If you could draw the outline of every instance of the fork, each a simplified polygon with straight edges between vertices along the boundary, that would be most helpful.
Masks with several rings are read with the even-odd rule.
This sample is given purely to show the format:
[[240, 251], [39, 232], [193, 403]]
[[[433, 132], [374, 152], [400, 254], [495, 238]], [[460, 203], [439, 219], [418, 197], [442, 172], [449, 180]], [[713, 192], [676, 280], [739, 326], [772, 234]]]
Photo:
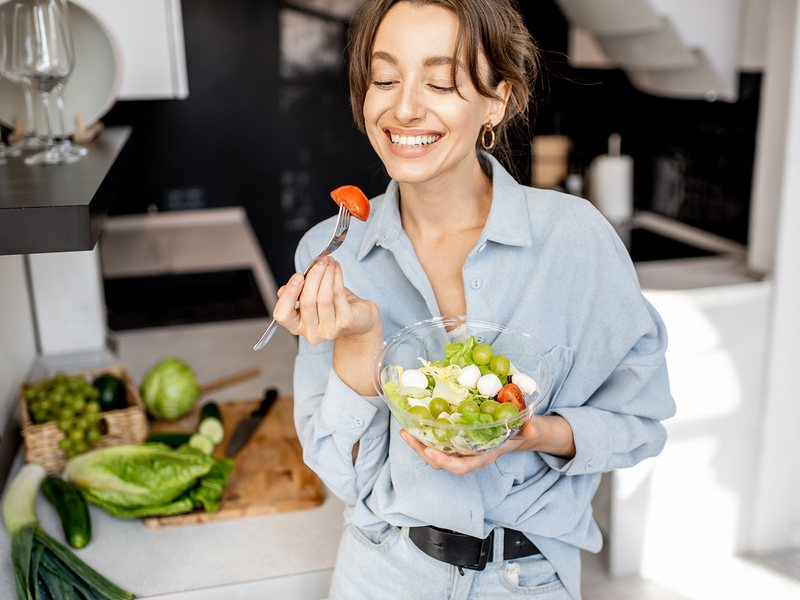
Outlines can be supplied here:
[[[302, 274], [305, 277], [318, 259], [330, 254], [340, 247], [344, 241], [349, 227], [351, 212], [341, 203], [337, 220], [333, 234], [325, 249], [316, 257], [312, 259], [305, 269]], [[256, 351], [262, 348], [268, 343], [277, 327], [277, 322], [274, 318], [259, 341], [254, 345], [253, 350]]]

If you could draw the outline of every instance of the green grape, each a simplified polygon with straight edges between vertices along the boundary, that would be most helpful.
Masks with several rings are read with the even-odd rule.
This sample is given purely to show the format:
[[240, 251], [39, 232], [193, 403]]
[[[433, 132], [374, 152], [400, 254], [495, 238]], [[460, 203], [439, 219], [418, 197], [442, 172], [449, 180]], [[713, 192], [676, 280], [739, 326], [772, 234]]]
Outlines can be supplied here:
[[71, 404], [72, 409], [74, 410], [76, 414], [82, 414], [85, 406], [85, 400], [79, 396], [72, 399]]
[[71, 440], [76, 443], [82, 441], [84, 438], [84, 429], [73, 428], [69, 430], [68, 435]]
[[487, 400], [480, 404], [480, 412], [485, 414], [494, 415], [497, 409], [501, 404], [494, 400]]
[[39, 411], [33, 413], [34, 423], [38, 424], [46, 422], [46, 417], [47, 417], [46, 413]]
[[421, 406], [414, 406], [409, 408], [408, 412], [418, 418], [424, 420], [431, 420], [431, 413], [427, 407]]
[[58, 404], [63, 404], [65, 395], [54, 392], [49, 395], [49, 398], [53, 403]]
[[510, 361], [506, 356], [502, 355], [496, 355], [491, 358], [490, 364], [490, 368], [493, 372], [499, 376], [505, 376], [508, 374], [510, 367]]
[[59, 414], [62, 419], [72, 419], [75, 415], [75, 413], [71, 407], [64, 407], [60, 410]]
[[88, 446], [86, 442], [84, 441], [78, 441], [80, 442], [76, 442], [74, 446], [74, 450], [75, 454], [80, 454], [85, 452], [88, 450]]
[[99, 398], [100, 391], [96, 388], [95, 387], [90, 385], [86, 392], [87, 397], [92, 400], [97, 400], [98, 396]]
[[67, 437], [63, 437], [58, 443], [60, 449], [65, 452], [69, 451], [73, 448], [73, 444], [72, 440]]
[[62, 396], [67, 393], [68, 389], [67, 385], [66, 385], [62, 383], [59, 384], [54, 386], [53, 389], [53, 393], [57, 394], [61, 396]]
[[86, 415], [92, 414], [96, 414], [100, 412], [100, 407], [99, 403], [95, 400], [91, 400], [86, 403], [85, 410]]
[[473, 350], [472, 355], [473, 361], [478, 365], [488, 365], [493, 357], [493, 350], [489, 344], [478, 344]]
[[98, 428], [92, 427], [86, 431], [86, 441], [88, 445], [92, 446], [98, 443], [101, 437], [101, 433]]
[[89, 422], [85, 417], [81, 417], [77, 419], [76, 423], [76, 427], [80, 429], [85, 430], [89, 427]]
[[[443, 442], [449, 440], [453, 432], [450, 428], [438, 427], [433, 427], [432, 432], [434, 436], [438, 441]], [[436, 422], [449, 425], [452, 425], [448, 419], [442, 418], [438, 418], [434, 420]]]
[[451, 410], [449, 402], [441, 398], [433, 398], [429, 404], [429, 408], [430, 414], [438, 417], [443, 411], [449, 414]]
[[89, 425], [95, 424], [99, 422], [99, 414], [95, 412], [85, 412], [82, 418], [86, 420]]
[[49, 411], [53, 404], [50, 400], [44, 399], [39, 401], [39, 409], [43, 412], [47, 413], [45, 412]]
[[57, 426], [59, 430], [65, 433], [66, 433], [71, 429], [72, 425], [71, 420], [61, 418], [63, 419], [58, 420]]
[[480, 412], [479, 406], [475, 401], [471, 400], [463, 400], [459, 405], [456, 411], [460, 413], [473, 412]]
[[39, 391], [35, 386], [33, 387], [27, 388], [24, 392], [23, 396], [26, 401], [29, 401], [36, 397], [39, 392]]
[[512, 402], [501, 403], [494, 413], [495, 420], [500, 421], [519, 413], [519, 409]]

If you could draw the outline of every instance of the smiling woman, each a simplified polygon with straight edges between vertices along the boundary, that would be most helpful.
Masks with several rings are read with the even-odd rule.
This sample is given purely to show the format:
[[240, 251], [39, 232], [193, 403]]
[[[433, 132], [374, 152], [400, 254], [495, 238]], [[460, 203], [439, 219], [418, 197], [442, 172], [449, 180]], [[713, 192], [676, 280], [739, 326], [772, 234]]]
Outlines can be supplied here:
[[[490, 153], [502, 152], [508, 123], [525, 118], [537, 75], [537, 51], [512, 0], [368, 0], [350, 26], [351, 102], [354, 116], [392, 179], [384, 194], [372, 199], [367, 223], [352, 222], [346, 241], [333, 257], [318, 260], [305, 277], [298, 272], [278, 292], [274, 319], [300, 338], [294, 381], [296, 426], [307, 463], [346, 504], [346, 523], [329, 598], [336, 600], [431, 598], [485, 599], [534, 594], [546, 600], [580, 599], [580, 549], [598, 552], [603, 542], [590, 503], [602, 472], [631, 465], [660, 452], [666, 440], [661, 420], [674, 414], [665, 365], [666, 333], [660, 317], [642, 295], [629, 256], [610, 224], [584, 199], [519, 185]], [[444, 315], [466, 315], [467, 324], [484, 319], [519, 329], [543, 341], [552, 359], [554, 385], [520, 433], [492, 451], [456, 457], [426, 446], [402, 429], [372, 385], [373, 358], [388, 338], [407, 326]], [[308, 231], [298, 247], [294, 261], [299, 272], [326, 244], [333, 222], [327, 220]], [[458, 328], [446, 334], [458, 343]], [[510, 403], [527, 401], [511, 394]]]

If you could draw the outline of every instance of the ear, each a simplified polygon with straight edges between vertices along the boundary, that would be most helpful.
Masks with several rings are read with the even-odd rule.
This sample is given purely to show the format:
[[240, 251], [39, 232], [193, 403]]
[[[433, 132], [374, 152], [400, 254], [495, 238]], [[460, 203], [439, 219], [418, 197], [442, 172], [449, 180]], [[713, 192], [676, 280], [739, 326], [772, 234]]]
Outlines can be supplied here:
[[495, 126], [499, 124], [504, 117], [507, 105], [511, 92], [511, 84], [505, 80], [502, 80], [498, 85], [495, 91], [502, 100], [503, 101], [491, 99], [490, 104], [489, 111], [485, 117], [484, 122], [488, 120]]

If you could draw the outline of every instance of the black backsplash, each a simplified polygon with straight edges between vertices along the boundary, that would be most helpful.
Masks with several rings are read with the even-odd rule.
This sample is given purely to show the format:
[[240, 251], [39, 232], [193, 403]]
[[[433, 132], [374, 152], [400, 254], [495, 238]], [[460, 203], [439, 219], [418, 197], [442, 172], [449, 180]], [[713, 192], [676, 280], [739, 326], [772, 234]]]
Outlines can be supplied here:
[[[328, 191], [346, 183], [360, 186], [369, 196], [383, 192], [388, 178], [364, 135], [356, 130], [350, 110], [344, 54], [347, 20], [276, 0], [194, 0], [182, 4], [190, 95], [188, 99], [164, 101], [119, 101], [103, 119], [106, 125], [133, 125], [135, 150], [110, 214], [142, 213], [154, 204], [160, 210], [243, 205], [279, 285], [293, 273], [293, 250], [306, 228], [336, 212]], [[530, 135], [558, 133], [572, 136], [574, 148], [571, 158], [574, 171], [583, 171], [598, 154], [606, 153], [609, 133], [621, 133], [623, 151], [635, 160], [635, 201], [638, 208], [658, 212], [746, 244], [761, 74], [741, 74], [739, 102], [731, 103], [659, 98], [635, 90], [621, 70], [578, 70], [567, 66], [567, 24], [553, 0], [521, 2], [527, 24], [545, 52], [546, 69], [533, 122], [512, 136], [515, 156], [512, 166], [522, 182], [530, 179]], [[281, 56], [279, 36], [299, 23], [311, 28], [322, 47], [318, 59], [304, 65]]]

